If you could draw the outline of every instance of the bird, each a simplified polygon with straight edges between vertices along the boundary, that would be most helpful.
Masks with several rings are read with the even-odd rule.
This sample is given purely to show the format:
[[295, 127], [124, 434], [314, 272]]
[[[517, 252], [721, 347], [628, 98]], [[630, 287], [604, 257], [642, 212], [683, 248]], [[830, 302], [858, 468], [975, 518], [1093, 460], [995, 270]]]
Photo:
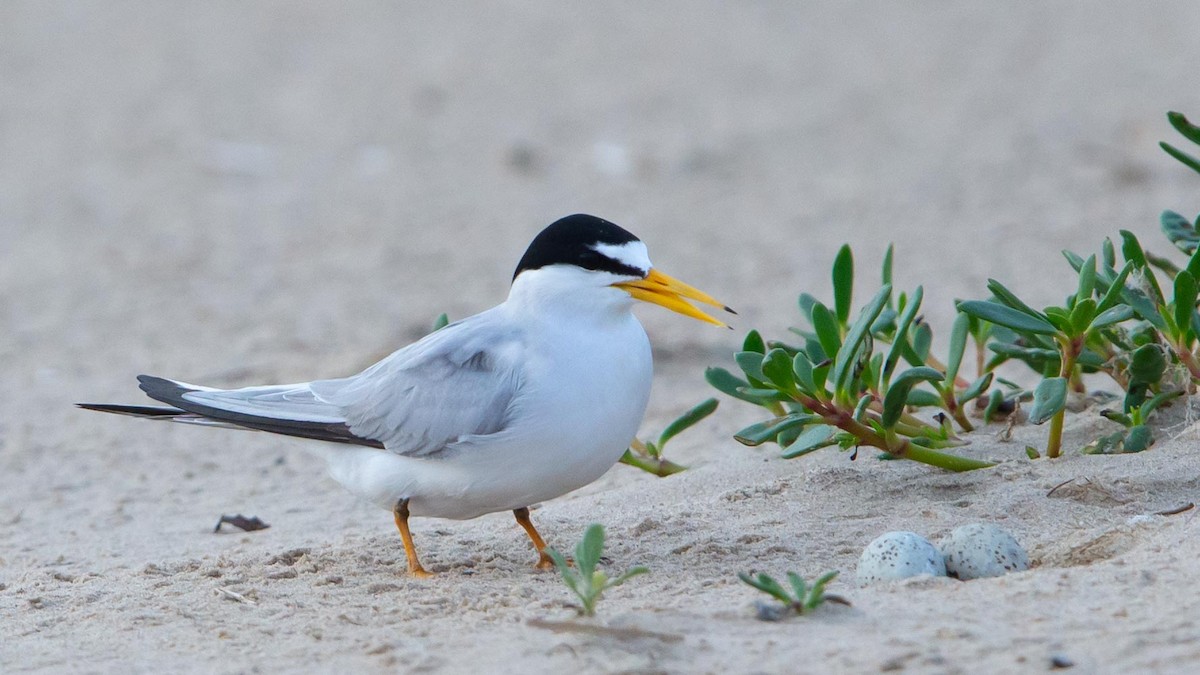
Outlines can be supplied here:
[[652, 265], [644, 242], [618, 225], [590, 214], [573, 214], [553, 222], [536, 235], [516, 267], [506, 300], [493, 308], [442, 327], [352, 376], [291, 384], [219, 389], [148, 375], [137, 376], [142, 392], [166, 406], [78, 403], [84, 409], [173, 422], [268, 432], [320, 442], [305, 445], [326, 461], [331, 477], [352, 493], [391, 511], [405, 550], [408, 573], [414, 577], [431, 576], [419, 560], [408, 523], [411, 516], [464, 520], [494, 512], [511, 511], [537, 551], [537, 568], [553, 567], [546, 545], [530, 518], [529, 507], [558, 497], [595, 481], [618, 461], [635, 436], [649, 400], [653, 359], [647, 332], [631, 310], [637, 301], [655, 304], [712, 325], [729, 327], [692, 302], [736, 312], [702, 291], [662, 273]]

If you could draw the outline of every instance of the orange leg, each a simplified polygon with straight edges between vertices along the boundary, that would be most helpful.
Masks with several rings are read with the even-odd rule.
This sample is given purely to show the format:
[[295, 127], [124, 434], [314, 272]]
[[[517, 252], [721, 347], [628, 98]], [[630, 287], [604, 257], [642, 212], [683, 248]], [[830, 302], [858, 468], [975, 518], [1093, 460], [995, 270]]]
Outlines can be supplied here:
[[430, 577], [434, 574], [425, 570], [420, 563], [416, 553], [414, 544], [408, 524], [409, 513], [408, 504], [410, 500], [406, 498], [398, 501], [393, 510], [396, 525], [400, 533], [405, 550], [409, 574], [414, 577], [421, 578]]
[[528, 507], [523, 507], [513, 511], [516, 521], [525, 530], [532, 542], [539, 556], [539, 560], [536, 566], [539, 569], [549, 569], [554, 567], [553, 562], [545, 552], [546, 544], [535, 528], [530, 519], [530, 513]]

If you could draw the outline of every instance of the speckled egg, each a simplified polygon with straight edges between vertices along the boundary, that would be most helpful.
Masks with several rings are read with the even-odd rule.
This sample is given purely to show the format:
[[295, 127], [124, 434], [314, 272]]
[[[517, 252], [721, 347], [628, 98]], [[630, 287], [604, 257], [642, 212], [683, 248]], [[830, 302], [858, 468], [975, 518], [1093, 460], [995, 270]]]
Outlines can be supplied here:
[[1030, 563], [1026, 552], [1010, 533], [994, 525], [983, 522], [957, 527], [943, 542], [941, 548], [948, 574], [963, 580], [1001, 576], [1009, 572], [1029, 569]]
[[860, 558], [857, 569], [857, 578], [860, 584], [868, 584], [884, 581], [898, 580], [924, 574], [936, 576], [946, 576], [947, 572], [942, 553], [931, 543], [916, 533], [901, 531], [892, 531], [884, 534], [872, 541], [866, 548]]

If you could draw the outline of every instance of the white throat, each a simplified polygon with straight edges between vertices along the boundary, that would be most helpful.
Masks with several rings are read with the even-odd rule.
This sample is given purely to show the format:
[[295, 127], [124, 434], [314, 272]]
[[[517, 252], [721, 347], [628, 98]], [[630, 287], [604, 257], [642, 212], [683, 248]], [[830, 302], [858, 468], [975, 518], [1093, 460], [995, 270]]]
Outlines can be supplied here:
[[570, 321], [592, 323], [626, 319], [632, 315], [633, 298], [625, 291], [610, 285], [633, 278], [604, 272], [591, 271], [570, 265], [553, 265], [523, 272], [514, 280], [505, 304], [511, 310], [520, 313], [529, 320]]

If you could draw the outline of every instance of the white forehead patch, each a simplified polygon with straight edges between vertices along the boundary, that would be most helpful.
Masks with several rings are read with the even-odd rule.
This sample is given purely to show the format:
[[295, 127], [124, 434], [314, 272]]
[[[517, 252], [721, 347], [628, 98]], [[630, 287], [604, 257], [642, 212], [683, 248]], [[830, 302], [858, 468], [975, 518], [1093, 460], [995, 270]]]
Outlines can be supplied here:
[[610, 258], [624, 265], [640, 270], [644, 273], [648, 273], [652, 266], [648, 255], [648, 251], [644, 243], [640, 239], [620, 244], [597, 243], [592, 245], [593, 249], [605, 256]]

